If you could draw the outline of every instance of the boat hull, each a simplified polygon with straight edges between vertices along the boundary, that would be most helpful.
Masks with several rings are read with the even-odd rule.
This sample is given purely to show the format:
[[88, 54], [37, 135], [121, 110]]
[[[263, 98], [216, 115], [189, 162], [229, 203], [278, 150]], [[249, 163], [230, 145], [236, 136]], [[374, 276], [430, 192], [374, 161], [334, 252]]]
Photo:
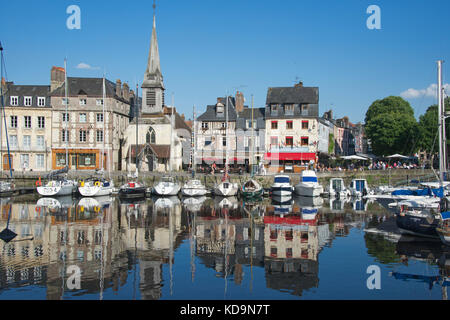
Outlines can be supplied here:
[[238, 192], [238, 187], [236, 184], [228, 182], [229, 184], [228, 188], [223, 187], [223, 183], [220, 184], [214, 188], [214, 194], [219, 196], [226, 197], [232, 196], [236, 196]]
[[180, 187], [177, 185], [176, 185], [172, 187], [161, 187], [157, 185], [153, 188], [152, 193], [159, 196], [177, 196], [180, 191]]
[[279, 196], [292, 196], [292, 187], [288, 186], [284, 187], [272, 187], [271, 190], [272, 195]]
[[321, 186], [311, 186], [300, 184], [299, 184], [295, 186], [295, 194], [302, 196], [313, 197], [319, 197], [323, 192], [323, 187]]
[[79, 187], [78, 190], [80, 194], [84, 197], [97, 197], [102, 196], [111, 195], [113, 191], [113, 186], [104, 187], [102, 186], [86, 186], [82, 187]]
[[260, 189], [253, 191], [242, 191], [242, 196], [247, 199], [256, 198], [258, 198], [262, 196], [264, 192], [264, 189], [260, 188], [262, 189]]
[[183, 188], [182, 187], [181, 192], [183, 196], [194, 197], [198, 197], [206, 195], [207, 191], [205, 188]]
[[436, 232], [437, 232], [441, 240], [445, 245], [450, 246], [450, 232], [448, 231], [446, 231], [441, 228], [436, 228]]
[[397, 214], [396, 218], [396, 222], [397, 226], [402, 233], [418, 236], [432, 238], [440, 238], [436, 230], [439, 224], [439, 220], [435, 219], [431, 222], [425, 217], [421, 217], [411, 216], [407, 214], [403, 215]]
[[43, 186], [37, 187], [37, 192], [42, 196], [59, 196], [70, 195], [73, 193], [75, 185], [64, 185], [62, 186], [57, 186], [53, 187]]
[[119, 189], [119, 197], [124, 198], [144, 198], [146, 193], [146, 187], [139, 187], [135, 188], [123, 188]]

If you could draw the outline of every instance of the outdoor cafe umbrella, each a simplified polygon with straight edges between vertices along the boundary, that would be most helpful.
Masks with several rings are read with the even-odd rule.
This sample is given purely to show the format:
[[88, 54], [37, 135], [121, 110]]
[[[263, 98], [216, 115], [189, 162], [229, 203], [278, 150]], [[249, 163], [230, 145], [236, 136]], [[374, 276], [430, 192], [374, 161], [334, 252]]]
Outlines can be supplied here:
[[402, 155], [398, 154], [394, 154], [394, 155], [387, 156], [387, 158], [394, 158], [405, 159], [409, 159], [409, 157]]
[[354, 155], [350, 155], [352, 156], [345, 156], [341, 157], [342, 159], [347, 160], [370, 160], [368, 159], [360, 156]]

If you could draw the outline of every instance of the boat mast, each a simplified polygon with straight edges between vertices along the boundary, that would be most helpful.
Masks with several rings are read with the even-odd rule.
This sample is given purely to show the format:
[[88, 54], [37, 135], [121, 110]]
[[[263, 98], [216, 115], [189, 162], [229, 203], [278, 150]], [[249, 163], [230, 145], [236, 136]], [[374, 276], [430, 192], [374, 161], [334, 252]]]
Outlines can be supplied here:
[[[5, 135], [7, 146], [8, 155], [8, 159], [10, 174], [10, 176], [11, 180], [13, 176], [12, 173], [11, 159], [9, 145], [9, 140], [7, 131], [7, 127], [5, 111], [5, 107], [3, 91], [3, 71], [4, 63], [3, 48], [0, 41], [0, 50], [1, 54], [0, 65], [1, 65], [0, 70], [0, 89], [1, 103], [1, 107], [3, 114], [4, 123], [5, 129]], [[3, 163], [3, 157], [1, 154], [2, 158], [2, 165]], [[1, 142], [0, 143], [2, 144], [2, 140], [0, 140]], [[3, 148], [1, 147], [0, 147], [1, 150]]]
[[225, 178], [226, 178], [228, 174], [228, 152], [229, 148], [228, 137], [228, 93], [227, 91], [226, 98], [226, 111], [225, 109], [226, 115], [226, 124], [225, 128], [226, 132], [225, 135], [226, 147], [226, 151], [225, 168], [224, 172]]
[[439, 173], [440, 187], [444, 187], [443, 186], [445, 167], [445, 148], [444, 144], [445, 138], [445, 122], [444, 117], [445, 111], [442, 102], [442, 64], [443, 60], [437, 60], [438, 70], [438, 108], [439, 130]]
[[251, 95], [252, 101], [252, 116], [251, 121], [252, 137], [251, 142], [252, 140], [252, 146], [251, 165], [250, 169], [251, 171], [251, 175], [253, 178], [254, 172], [254, 144], [255, 146], [254, 135], [254, 99], [253, 94]]
[[196, 158], [195, 160], [196, 154], [196, 125], [195, 108], [195, 104], [193, 107], [193, 124], [192, 128], [193, 130], [193, 134], [192, 151], [193, 149], [192, 156], [192, 178], [196, 177], [195, 176], [196, 168]]
[[67, 71], [67, 66], [66, 57], [64, 61], [65, 77], [65, 97], [66, 113], [65, 125], [66, 143], [66, 156], [65, 163], [67, 167], [68, 168], [69, 168], [68, 155], [68, 142], [69, 138], [68, 125], [69, 118], [68, 109], [68, 90]]
[[174, 127], [173, 118], [174, 112], [173, 114], [174, 108], [174, 95], [172, 92], [172, 101], [171, 116], [170, 120], [171, 124], [170, 137], [170, 148], [169, 165], [169, 169], [172, 174], [172, 163], [174, 151], [173, 149], [174, 145], [173, 140], [173, 133]]
[[104, 154], [105, 146], [106, 130], [105, 122], [106, 124], [105, 111], [106, 98], [105, 95], [105, 75], [103, 75], [103, 97], [102, 95], [103, 101], [102, 105], [103, 107], [102, 111], [103, 123], [103, 142], [102, 146], [101, 165], [102, 171], [104, 171]]
[[136, 157], [136, 179], [138, 176], [138, 137], [138, 126], [139, 108], [139, 101], [138, 90], [138, 86], [136, 83], [136, 106], [135, 110], [136, 114], [135, 113], [136, 121], [136, 145], [135, 149]]

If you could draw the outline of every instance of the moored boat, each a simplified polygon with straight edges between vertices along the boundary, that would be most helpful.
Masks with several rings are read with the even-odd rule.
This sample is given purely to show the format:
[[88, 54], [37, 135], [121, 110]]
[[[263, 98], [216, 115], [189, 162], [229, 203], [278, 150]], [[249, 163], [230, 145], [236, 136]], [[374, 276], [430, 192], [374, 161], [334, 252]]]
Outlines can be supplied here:
[[161, 180], [152, 188], [152, 193], [159, 196], [173, 196], [177, 195], [180, 191], [181, 187], [180, 187], [179, 183], [177, 183], [173, 177], [169, 176], [165, 176], [161, 178]]
[[118, 193], [120, 198], [145, 198], [146, 190], [147, 189], [144, 185], [137, 181], [130, 181], [122, 185], [119, 189], [119, 193]]
[[264, 190], [262, 186], [255, 180], [254, 179], [250, 179], [243, 184], [241, 188], [241, 192], [242, 196], [246, 199], [258, 198], [262, 196], [264, 192]]
[[318, 179], [315, 171], [311, 170], [303, 170], [300, 175], [300, 181], [295, 187], [295, 193], [301, 196], [316, 197], [320, 196], [323, 192], [323, 187], [318, 183]]
[[290, 183], [290, 177], [286, 175], [276, 175], [274, 178], [274, 182], [271, 187], [270, 191], [272, 195], [279, 196], [284, 196], [284, 197], [288, 196], [292, 196], [293, 187]]
[[183, 196], [194, 197], [199, 196], [203, 196], [208, 192], [206, 188], [201, 182], [200, 180], [196, 179], [190, 179], [185, 183], [181, 189], [181, 192]]

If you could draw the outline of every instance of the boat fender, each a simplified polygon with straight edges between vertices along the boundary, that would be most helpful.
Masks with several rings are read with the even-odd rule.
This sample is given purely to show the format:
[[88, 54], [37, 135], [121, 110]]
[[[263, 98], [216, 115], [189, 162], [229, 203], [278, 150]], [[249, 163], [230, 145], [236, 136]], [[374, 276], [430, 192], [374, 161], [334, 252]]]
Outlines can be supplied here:
[[39, 180], [37, 180], [35, 184], [37, 185], [35, 186], [42, 186], [42, 182]]
[[40, 206], [36, 206], [35, 209], [36, 212], [40, 213], [41, 209], [41, 207]]
[[101, 184], [100, 181], [96, 181], [94, 185], [98, 187], [100, 187]]
[[84, 187], [85, 182], [83, 180], [79, 182], [80, 186], [83, 187]]
[[400, 208], [400, 216], [405, 216], [404, 209], [404, 205], [401, 205]]
[[96, 206], [94, 208], [94, 212], [99, 213], [100, 211], [100, 207]]

